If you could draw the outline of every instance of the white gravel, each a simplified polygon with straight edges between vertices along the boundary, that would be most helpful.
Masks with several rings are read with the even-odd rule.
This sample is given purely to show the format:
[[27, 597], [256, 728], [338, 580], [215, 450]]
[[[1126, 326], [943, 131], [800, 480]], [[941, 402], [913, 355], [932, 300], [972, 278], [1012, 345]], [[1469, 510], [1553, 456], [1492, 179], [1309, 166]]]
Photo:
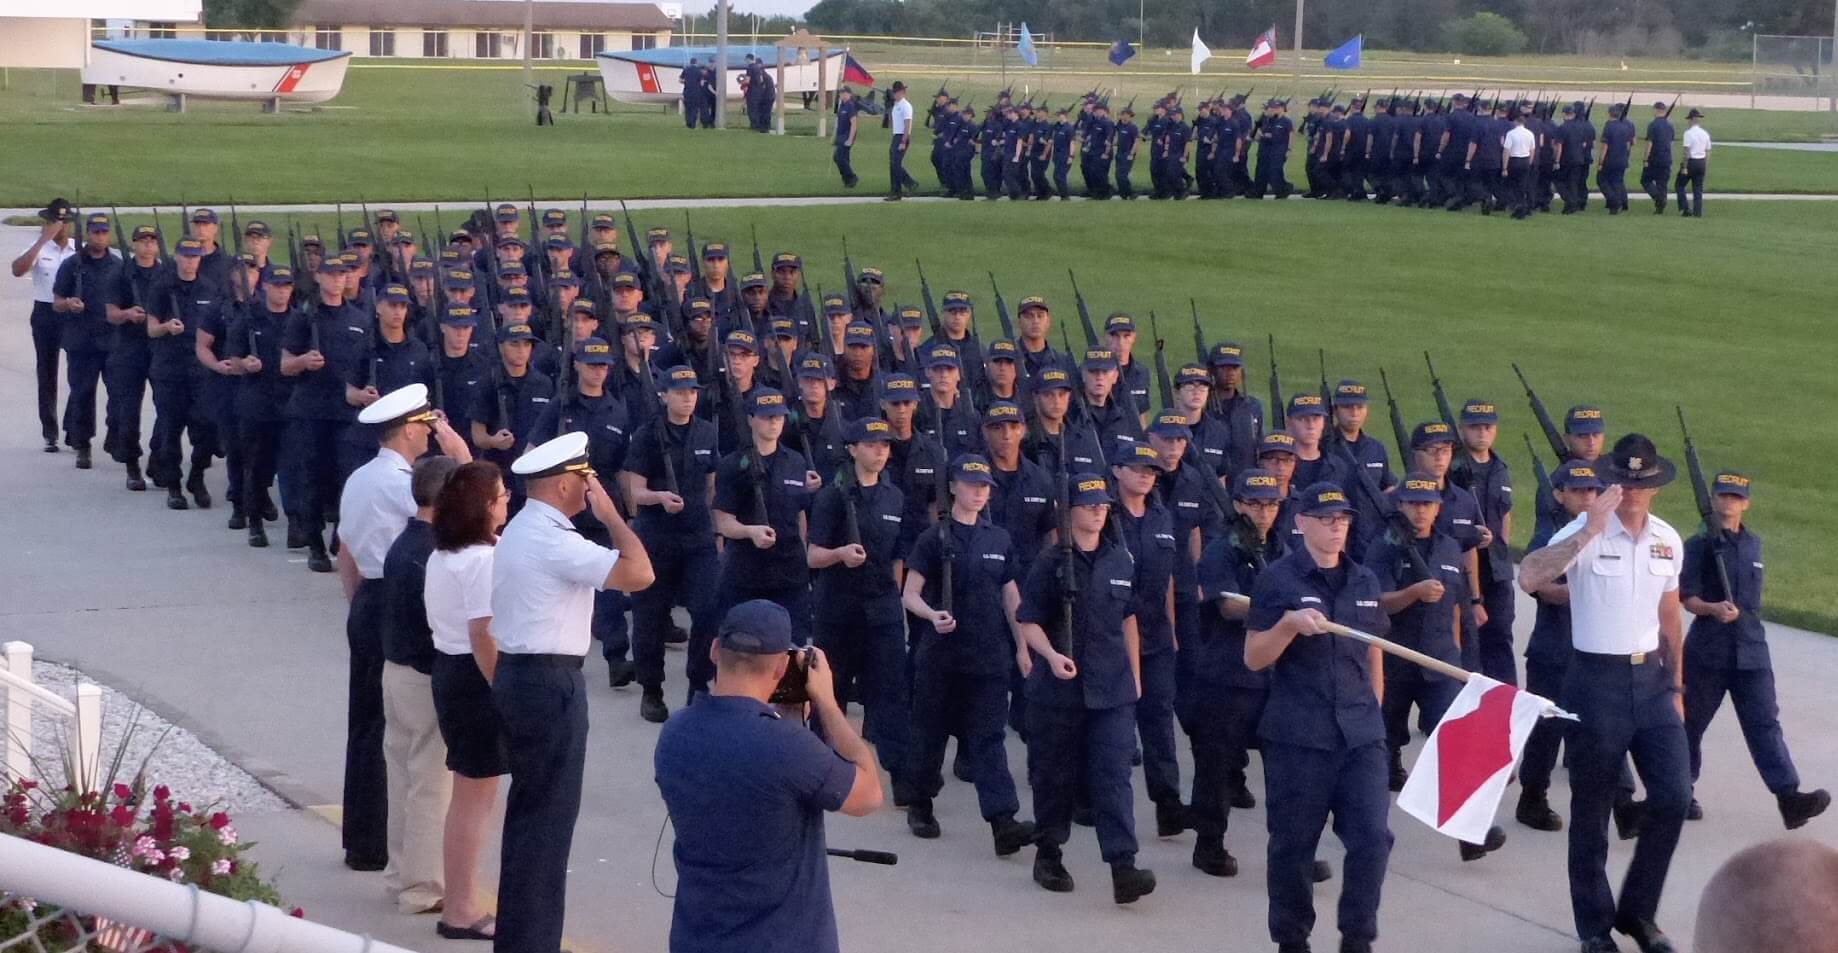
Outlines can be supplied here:
[[[175, 800], [186, 801], [200, 808], [211, 804], [234, 815], [286, 809], [289, 805], [250, 774], [207, 746], [195, 734], [175, 726], [115, 688], [103, 684], [103, 712], [100, 751], [101, 770], [106, 773], [119, 752], [123, 754], [117, 780], [128, 784], [142, 770], [148, 786], [168, 785]], [[46, 787], [61, 788], [65, 782], [64, 765], [68, 723], [35, 706], [33, 721], [34, 753], [37, 769], [48, 776], [37, 779]], [[34, 660], [33, 680], [54, 693], [74, 700], [79, 671], [63, 664]]]

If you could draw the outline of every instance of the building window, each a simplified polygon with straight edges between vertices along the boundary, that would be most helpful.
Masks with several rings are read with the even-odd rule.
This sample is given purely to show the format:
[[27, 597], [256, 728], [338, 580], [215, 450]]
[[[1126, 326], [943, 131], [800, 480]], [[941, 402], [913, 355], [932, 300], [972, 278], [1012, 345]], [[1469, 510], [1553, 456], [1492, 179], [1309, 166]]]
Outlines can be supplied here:
[[544, 32], [532, 33], [532, 57], [536, 59], [548, 59], [555, 58], [555, 34]]
[[449, 34], [445, 31], [428, 30], [423, 32], [422, 57], [445, 58], [449, 56]]
[[149, 22], [147, 29], [147, 38], [158, 39], [171, 39], [176, 38], [176, 22]]
[[285, 43], [289, 42], [288, 34], [278, 31], [262, 31], [258, 37], [262, 42], [281, 43]]
[[633, 33], [632, 38], [632, 50], [646, 50], [658, 48], [659, 43], [658, 34], [654, 33], [647, 34], [643, 33]]
[[342, 50], [342, 31], [340, 27], [335, 25], [320, 25], [315, 27], [314, 44], [315, 48], [325, 50]]
[[489, 32], [480, 32], [475, 35], [475, 57], [480, 58], [499, 58], [501, 54], [503, 38], [501, 34]]
[[395, 55], [395, 45], [396, 35], [394, 30], [371, 28], [369, 32], [369, 55], [375, 57], [387, 57]]
[[590, 60], [605, 50], [605, 35], [596, 33], [582, 33], [580, 37], [579, 49], [580, 59]]

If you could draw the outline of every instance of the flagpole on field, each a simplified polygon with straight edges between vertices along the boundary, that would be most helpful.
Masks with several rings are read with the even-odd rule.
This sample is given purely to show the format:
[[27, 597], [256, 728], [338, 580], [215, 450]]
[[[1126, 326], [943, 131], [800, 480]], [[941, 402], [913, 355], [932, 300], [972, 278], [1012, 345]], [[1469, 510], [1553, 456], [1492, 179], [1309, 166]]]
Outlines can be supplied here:
[[1304, 13], [1305, 0], [1296, 0], [1295, 26], [1294, 37], [1295, 61], [1292, 79], [1293, 86], [1292, 97], [1299, 98], [1301, 92]]
[[[1466, 683], [1474, 673], [1400, 644], [1332, 621], [1324, 621], [1324, 628], [1333, 634], [1353, 639], [1462, 683]], [[1232, 592], [1224, 592], [1221, 597], [1228, 601], [1248, 606], [1250, 602], [1248, 595]], [[1547, 716], [1577, 720], [1575, 715], [1564, 710], [1552, 703], [1546, 712]]]

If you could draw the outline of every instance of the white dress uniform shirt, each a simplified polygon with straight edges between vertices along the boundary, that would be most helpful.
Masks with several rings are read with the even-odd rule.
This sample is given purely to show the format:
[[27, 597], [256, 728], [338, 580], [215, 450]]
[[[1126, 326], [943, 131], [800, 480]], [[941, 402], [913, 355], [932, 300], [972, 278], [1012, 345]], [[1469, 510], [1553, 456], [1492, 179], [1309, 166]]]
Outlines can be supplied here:
[[1683, 147], [1688, 159], [1705, 159], [1712, 146], [1711, 138], [1707, 130], [1700, 126], [1691, 126], [1685, 132], [1683, 138]]
[[557, 509], [531, 498], [506, 527], [497, 544], [493, 560], [491, 606], [493, 637], [501, 651], [509, 653], [585, 655], [592, 644], [590, 628], [594, 591], [601, 589], [621, 554], [584, 539]]
[[1505, 135], [1504, 143], [1510, 158], [1527, 158], [1531, 157], [1536, 147], [1536, 138], [1530, 129], [1520, 126], [1516, 126]]
[[[1659, 646], [1659, 603], [1664, 593], [1677, 591], [1683, 562], [1683, 541], [1675, 529], [1652, 513], [1638, 536], [1630, 533], [1613, 513], [1604, 532], [1586, 544], [1566, 573], [1572, 622], [1572, 643], [1577, 650], [1590, 653], [1624, 655], [1656, 651]], [[1553, 536], [1553, 546], [1584, 530], [1587, 515], [1580, 515]]]
[[425, 570], [424, 601], [434, 647], [446, 655], [469, 655], [472, 651], [469, 632], [471, 620], [491, 617], [492, 575], [495, 547], [485, 544], [474, 544], [456, 552], [437, 550], [429, 557]]
[[909, 134], [912, 125], [914, 110], [909, 99], [902, 99], [894, 103], [890, 113], [890, 129], [894, 136]]
[[412, 491], [412, 469], [408, 461], [392, 449], [382, 448], [373, 459], [356, 470], [347, 481], [340, 499], [338, 535], [341, 547], [349, 548], [361, 576], [366, 579], [382, 579], [384, 561], [390, 547], [417, 510]]
[[30, 273], [33, 287], [33, 301], [49, 304], [54, 301], [53, 288], [56, 274], [63, 261], [77, 254], [78, 242], [72, 240], [61, 246], [51, 241], [45, 242], [34, 259]]

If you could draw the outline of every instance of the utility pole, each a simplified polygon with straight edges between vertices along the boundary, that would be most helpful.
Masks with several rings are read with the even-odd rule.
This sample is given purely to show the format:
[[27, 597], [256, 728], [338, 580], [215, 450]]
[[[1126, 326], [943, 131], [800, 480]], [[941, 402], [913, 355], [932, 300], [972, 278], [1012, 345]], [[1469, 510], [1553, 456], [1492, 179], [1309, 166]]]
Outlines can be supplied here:
[[1299, 98], [1301, 89], [1304, 13], [1305, 0], [1296, 0], [1296, 8], [1294, 34], [1294, 42], [1295, 60], [1292, 81], [1292, 98]]
[[[524, 17], [522, 43], [523, 48], [522, 67], [523, 82], [527, 90], [532, 88], [533, 81], [532, 47], [533, 43], [533, 6], [534, 0], [525, 0], [524, 7]], [[535, 107], [540, 110], [540, 103]]]
[[716, 18], [716, 47], [714, 59], [716, 64], [716, 79], [715, 128], [725, 129], [728, 75], [729, 23], [730, 0], [718, 0]]

